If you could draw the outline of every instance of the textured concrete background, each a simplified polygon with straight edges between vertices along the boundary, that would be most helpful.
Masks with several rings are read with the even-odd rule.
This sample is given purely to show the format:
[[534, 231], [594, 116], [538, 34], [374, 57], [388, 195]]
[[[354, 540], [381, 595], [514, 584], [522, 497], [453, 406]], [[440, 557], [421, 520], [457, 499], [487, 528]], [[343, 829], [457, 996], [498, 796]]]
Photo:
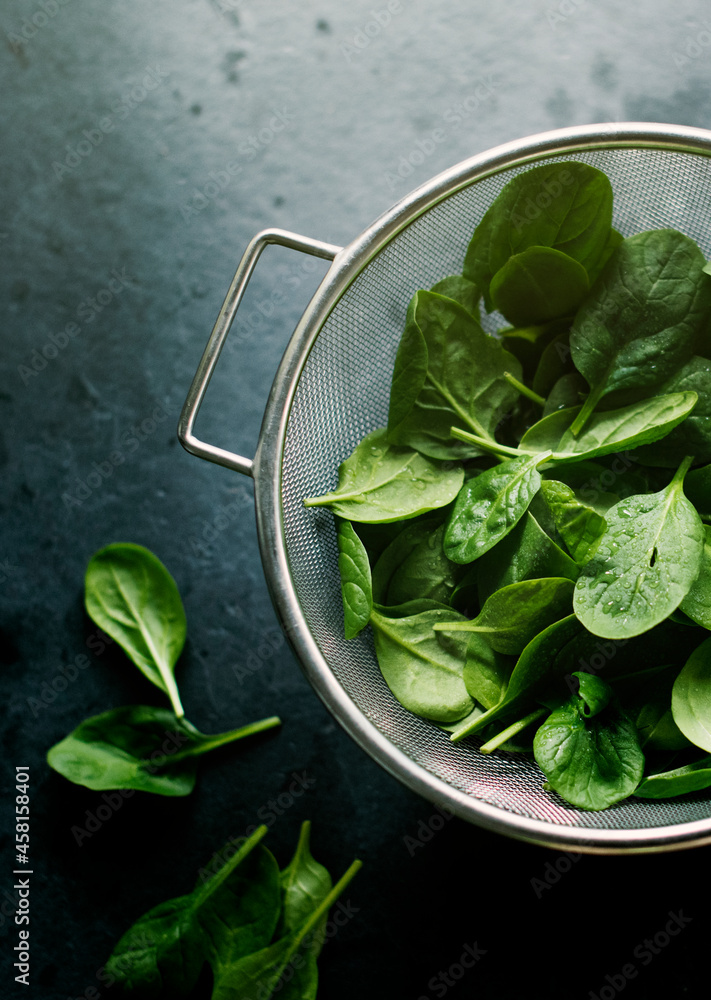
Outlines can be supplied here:
[[[0, 399], [2, 664], [0, 690], [3, 712], [0, 995], [66, 999], [107, 994], [96, 975], [122, 931], [151, 905], [189, 890], [198, 870], [224, 842], [270, 812], [268, 804], [304, 772], [314, 785], [270, 823], [269, 846], [286, 861], [303, 818], [313, 819], [313, 852], [339, 874], [357, 854], [366, 864], [348, 894], [357, 913], [327, 946], [321, 961], [323, 999], [443, 997], [445, 975], [469, 944], [487, 952], [451, 991], [457, 996], [572, 998], [698, 996], [707, 958], [706, 849], [661, 857], [572, 859], [486, 834], [455, 819], [441, 825], [431, 806], [397, 784], [346, 737], [314, 696], [281, 639], [261, 571], [249, 481], [185, 455], [175, 439], [178, 414], [209, 330], [245, 244], [258, 229], [274, 225], [343, 245], [404, 194], [442, 169], [495, 144], [556, 127], [602, 121], [647, 120], [711, 127], [711, 10], [703, 0], [654, 0], [639, 6], [615, 0], [394, 1], [376, 1], [128, 0], [4, 0], [0, 9], [3, 140], [0, 146], [3, 343]], [[189, 642], [177, 673], [189, 717], [204, 731], [220, 731], [275, 712], [284, 718], [282, 730], [204, 760], [196, 793], [183, 801], [134, 796], [79, 845], [71, 827], [85, 827], [103, 799], [50, 773], [43, 754], [82, 719], [116, 705], [161, 699], [119, 653], [87, 651], [92, 626], [82, 612], [82, 575], [92, 551], [119, 538], [145, 544], [158, 554], [178, 581], [188, 614]], [[265, 400], [281, 351], [325, 268], [293, 253], [270, 248], [262, 259], [199, 424], [202, 436], [248, 455], [253, 453]], [[15, 764], [32, 768], [32, 987], [13, 982], [11, 798]], [[691, 921], [654, 954], [640, 947], [680, 911]], [[242, 680], [233, 670], [255, 651], [261, 667]], [[91, 664], [67, 682], [81, 653]]]

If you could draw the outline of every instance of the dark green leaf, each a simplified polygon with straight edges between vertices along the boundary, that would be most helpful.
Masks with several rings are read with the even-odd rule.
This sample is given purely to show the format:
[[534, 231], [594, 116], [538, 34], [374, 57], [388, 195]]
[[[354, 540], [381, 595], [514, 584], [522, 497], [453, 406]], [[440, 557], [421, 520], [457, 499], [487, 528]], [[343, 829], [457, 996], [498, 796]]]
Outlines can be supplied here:
[[338, 562], [341, 581], [342, 600], [344, 612], [344, 631], [346, 639], [352, 639], [368, 624], [373, 604], [373, 598], [370, 565], [365, 548], [349, 521], [337, 519], [337, 541], [339, 553]]
[[[601, 690], [607, 686], [598, 678], [580, 673], [581, 693], [572, 695], [562, 706], [554, 710], [535, 735], [533, 745], [535, 759], [553, 789], [572, 805], [587, 810], [603, 809], [631, 795], [639, 783], [644, 769], [644, 755], [640, 747], [635, 726], [622, 710], [610, 690], [601, 697]], [[584, 697], [583, 685], [594, 687], [592, 699]]]
[[699, 573], [686, 596], [681, 602], [679, 609], [694, 622], [711, 631], [711, 529], [710, 525], [704, 525], [704, 543], [702, 552], [701, 565]]
[[463, 678], [465, 685], [470, 696], [487, 710], [494, 707], [501, 699], [506, 689], [515, 661], [511, 658], [495, 652], [487, 641], [479, 633], [471, 633], [467, 647]]
[[375, 608], [371, 619], [378, 661], [383, 677], [396, 698], [406, 708], [418, 715], [440, 722], [453, 722], [464, 717], [474, 707], [462, 679], [468, 636], [434, 632], [432, 627], [437, 621], [448, 620], [455, 614], [450, 608], [435, 608], [395, 618], [392, 609]]
[[511, 256], [493, 277], [490, 286], [490, 295], [492, 303], [510, 322], [518, 326], [545, 323], [555, 319], [573, 314], [589, 290], [588, 276], [584, 267], [570, 256], [549, 247], [532, 246], [519, 253]]
[[711, 754], [711, 639], [706, 639], [693, 652], [678, 675], [672, 690], [672, 712], [675, 723], [690, 742]]
[[128, 706], [110, 710], [86, 720], [48, 752], [47, 759], [52, 768], [74, 783], [96, 790], [132, 789], [170, 796], [182, 796], [191, 793], [195, 783], [197, 757], [215, 748], [279, 725], [280, 719], [272, 717], [226, 733], [211, 735], [202, 734], [184, 718], [178, 718], [168, 710], [146, 706]]
[[590, 632], [608, 638], [624, 638], [637, 635], [657, 625], [676, 609], [689, 591], [699, 572], [704, 542], [703, 526], [695, 510], [683, 494], [683, 476], [689, 464], [685, 461], [668, 487], [658, 493], [629, 497], [615, 505], [606, 514], [607, 527], [590, 559], [582, 568], [576, 586], [574, 598], [575, 613]]
[[696, 762], [663, 772], [650, 775], [641, 782], [635, 792], [636, 797], [650, 799], [662, 799], [691, 793], [711, 787], [711, 755], [706, 755]]
[[435, 631], [447, 630], [480, 633], [496, 652], [517, 656], [540, 631], [570, 614], [572, 607], [573, 582], [568, 579], [551, 577], [523, 581], [509, 585], [497, 591], [488, 598], [477, 618], [472, 621], [440, 622], [434, 625]]
[[447, 557], [455, 563], [468, 563], [478, 558], [494, 546], [512, 530], [525, 513], [541, 482], [537, 467], [549, 457], [544, 453], [532, 458], [525, 456], [509, 460], [484, 472], [464, 484], [458, 496], [446, 527], [444, 542], [444, 550]]
[[505, 371], [520, 377], [521, 367], [514, 357], [505, 351], [497, 340], [488, 336], [470, 314], [455, 301], [432, 292], [418, 291], [412, 299], [394, 365], [387, 433], [393, 443], [406, 445], [434, 458], [452, 459], [482, 454], [479, 448], [452, 439], [449, 432], [453, 423], [467, 428], [492, 441], [498, 422], [517, 400], [517, 392], [504, 378]]
[[329, 506], [336, 515], [348, 520], [383, 523], [412, 518], [431, 510], [445, 506], [453, 500], [462, 485], [464, 474], [460, 464], [433, 462], [410, 448], [392, 446], [388, 441], [386, 431], [381, 429], [368, 434], [339, 468], [339, 482], [336, 491], [304, 501], [305, 506]]
[[444, 525], [435, 516], [418, 519], [405, 528], [382, 554], [373, 570], [373, 588], [374, 600], [381, 605], [396, 606], [418, 598], [430, 598], [441, 603], [448, 603], [462, 568], [447, 559], [443, 550]]
[[100, 628], [119, 644], [148, 679], [168, 695], [176, 715], [183, 716], [183, 711], [174, 677], [175, 664], [183, 648], [186, 636], [186, 617], [176, 583], [159, 559], [145, 547], [128, 543], [115, 543], [98, 551], [90, 560], [85, 576], [85, 604], [87, 612]]
[[461, 275], [452, 275], [446, 277], [435, 284], [430, 291], [455, 301], [469, 312], [475, 319], [479, 320], [479, 305], [480, 293], [476, 286]]
[[554, 480], [543, 480], [541, 487], [541, 491], [551, 511], [557, 528], [574, 560], [581, 565], [588, 561], [606, 528], [606, 523], [604, 517], [580, 501], [571, 487]]
[[643, 448], [636, 457], [640, 462], [667, 468], [677, 468], [680, 454], [693, 454], [696, 463], [711, 462], [711, 360], [695, 356], [676, 373], [659, 387], [658, 393], [696, 392], [699, 401], [686, 419], [662, 439]]

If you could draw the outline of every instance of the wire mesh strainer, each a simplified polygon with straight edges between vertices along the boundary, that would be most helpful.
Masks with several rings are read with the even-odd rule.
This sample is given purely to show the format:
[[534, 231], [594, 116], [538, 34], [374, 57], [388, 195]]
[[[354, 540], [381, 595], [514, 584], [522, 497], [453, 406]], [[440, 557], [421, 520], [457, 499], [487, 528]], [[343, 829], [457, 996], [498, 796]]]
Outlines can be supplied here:
[[[546, 133], [493, 149], [453, 167], [410, 194], [344, 249], [277, 230], [263, 231], [249, 244], [226, 298], [187, 399], [179, 427], [179, 439], [189, 451], [253, 477], [259, 540], [267, 582], [283, 627], [313, 687], [343, 727], [381, 765], [415, 791], [466, 820], [513, 837], [553, 847], [597, 853], [668, 850], [711, 842], [711, 792], [662, 801], [630, 800], [598, 813], [576, 809], [545, 790], [537, 765], [516, 754], [479, 755], [474, 738], [454, 745], [435, 725], [410, 714], [393, 698], [378, 669], [371, 637], [366, 633], [348, 642], [344, 638], [334, 521], [327, 511], [303, 508], [302, 498], [322, 494], [335, 485], [338, 466], [366, 433], [386, 423], [392, 368], [408, 302], [415, 291], [459, 271], [475, 225], [509, 178], [535, 163], [580, 160], [606, 172], [615, 195], [613, 225], [625, 235], [648, 229], [674, 227], [697, 241], [707, 257], [711, 257], [711, 132], [675, 126], [636, 123], [595, 125]], [[192, 427], [225, 338], [260, 252], [271, 242], [333, 261], [300, 321], [285, 352], [270, 393], [254, 462], [196, 439]], [[484, 326], [493, 332], [497, 317], [488, 317]]]

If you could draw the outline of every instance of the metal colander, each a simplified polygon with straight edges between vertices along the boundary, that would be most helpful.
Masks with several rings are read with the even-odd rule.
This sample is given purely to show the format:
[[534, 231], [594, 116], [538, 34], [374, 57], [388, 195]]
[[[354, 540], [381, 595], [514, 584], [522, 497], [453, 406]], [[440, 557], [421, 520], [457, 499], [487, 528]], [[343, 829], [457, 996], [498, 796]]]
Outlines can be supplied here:
[[[548, 846], [600, 854], [668, 850], [711, 842], [711, 791], [666, 801], [630, 800], [601, 812], [579, 811], [543, 788], [543, 777], [535, 763], [510, 752], [480, 755], [475, 737], [453, 745], [437, 725], [409, 714], [392, 696], [379, 671], [369, 630], [353, 640], [345, 641], [334, 522], [328, 511], [304, 508], [302, 498], [325, 493], [336, 484], [338, 466], [367, 432], [386, 424], [392, 367], [408, 303], [414, 292], [460, 270], [474, 228], [507, 180], [534, 164], [580, 160], [606, 172], [615, 194], [613, 225], [625, 235], [663, 227], [677, 228], [698, 242], [707, 257], [711, 257], [711, 131], [644, 123], [599, 125], [550, 132], [496, 148], [457, 165], [414, 191], [344, 249], [277, 230], [262, 231], [249, 245], [226, 298], [187, 399], [179, 427], [179, 438], [188, 451], [254, 477], [258, 532], [266, 578], [283, 627], [313, 687], [343, 727], [379, 763], [414, 791], [466, 820], [507, 835]], [[198, 440], [193, 433], [194, 420], [247, 283], [263, 247], [272, 242], [333, 261], [292, 336], [270, 392], [254, 462]], [[505, 323], [494, 314], [483, 321], [489, 332]]]

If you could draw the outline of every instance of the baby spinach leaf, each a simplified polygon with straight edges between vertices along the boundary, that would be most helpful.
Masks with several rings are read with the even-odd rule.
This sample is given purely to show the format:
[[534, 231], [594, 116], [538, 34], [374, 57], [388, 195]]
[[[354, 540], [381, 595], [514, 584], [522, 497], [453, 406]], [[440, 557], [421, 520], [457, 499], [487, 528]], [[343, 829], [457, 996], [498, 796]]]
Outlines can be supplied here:
[[430, 460], [410, 448], [392, 446], [388, 441], [386, 431], [381, 429], [372, 432], [363, 439], [349, 458], [339, 466], [339, 482], [336, 491], [302, 501], [306, 507], [329, 506], [335, 514], [347, 520], [383, 523], [411, 518], [448, 504], [455, 498], [463, 482], [464, 472], [458, 463], [441, 464]]
[[544, 480], [541, 485], [541, 491], [551, 511], [557, 528], [574, 560], [580, 565], [588, 561], [606, 528], [606, 523], [604, 517], [580, 501], [572, 488], [554, 480]]
[[578, 372], [569, 372], [557, 380], [548, 394], [542, 412], [542, 417], [546, 417], [559, 411], [569, 410], [575, 407], [579, 407], [586, 396], [588, 391], [587, 383]]
[[[467, 647], [463, 678], [467, 690], [471, 697], [487, 710], [494, 707], [501, 699], [506, 689], [515, 661], [511, 658], [496, 652], [486, 640], [479, 633], [471, 633]], [[474, 718], [462, 721], [473, 722]], [[483, 713], [479, 712], [475, 718]]]
[[537, 467], [548, 459], [549, 453], [544, 452], [533, 457], [524, 456], [506, 461], [465, 483], [458, 496], [446, 527], [444, 541], [444, 552], [451, 561], [458, 563], [472, 562], [494, 546], [512, 530], [525, 513], [541, 482]]
[[474, 707], [462, 679], [468, 636], [434, 632], [432, 627], [436, 622], [452, 618], [453, 612], [448, 608], [436, 607], [416, 612], [419, 603], [412, 602], [415, 613], [393, 618], [393, 609], [375, 607], [371, 617], [378, 662], [385, 681], [396, 698], [403, 706], [416, 714], [438, 722], [452, 722], [462, 718]]
[[373, 596], [370, 565], [365, 547], [348, 520], [337, 519], [337, 541], [339, 553], [338, 562], [341, 581], [342, 600], [344, 612], [344, 631], [346, 639], [353, 639], [368, 624], [373, 604]]
[[696, 469], [692, 469], [688, 472], [684, 482], [685, 495], [693, 503], [701, 517], [705, 520], [711, 520], [711, 463]]
[[567, 255], [588, 270], [593, 268], [605, 250], [609, 237], [612, 212], [612, 190], [608, 179], [603, 173], [583, 163], [545, 164], [520, 173], [507, 183], [477, 226], [465, 257], [463, 274], [481, 288], [488, 311], [494, 307], [489, 288], [493, 277], [506, 263], [511, 256], [533, 246], [550, 247]]
[[94, 790], [134, 789], [169, 796], [182, 796], [190, 793], [195, 785], [197, 757], [215, 748], [279, 725], [281, 721], [276, 717], [268, 718], [226, 733], [211, 735], [202, 734], [183, 717], [178, 718], [169, 710], [147, 706], [126, 706], [107, 711], [84, 721], [66, 737], [50, 749], [47, 755], [49, 766], [69, 780]]
[[430, 598], [441, 603], [448, 603], [462, 569], [444, 556], [443, 546], [444, 526], [436, 516], [417, 519], [404, 529], [382, 554], [373, 568], [373, 592], [375, 601], [382, 605], [395, 606], [420, 597]]
[[703, 790], [711, 786], [711, 755], [706, 755], [695, 762], [673, 769], [659, 773], [651, 774], [642, 781], [635, 791], [635, 796], [647, 799], [664, 799]]
[[698, 399], [697, 404], [683, 422], [662, 439], [644, 447], [636, 457], [640, 462], [667, 468], [676, 468], [680, 453], [693, 454], [696, 463], [711, 462], [711, 360], [694, 356], [676, 373], [659, 387], [658, 393], [696, 392]]
[[260, 950], [244, 956], [232, 964], [218, 967], [212, 1000], [233, 1000], [239, 998], [261, 997], [265, 1000], [277, 996], [286, 1000], [315, 1000], [318, 978], [312, 939], [326, 920], [329, 909], [344, 891], [361, 866], [356, 860], [331, 890], [309, 914], [300, 926]]
[[461, 275], [450, 275], [433, 285], [430, 291], [455, 301], [469, 312], [475, 319], [479, 320], [479, 305], [480, 293], [477, 287]]
[[535, 392], [544, 397], [548, 396], [560, 379], [570, 373], [575, 372], [569, 345], [569, 322], [558, 322], [556, 334], [545, 346], [540, 356], [532, 381], [532, 387]]
[[267, 945], [277, 925], [280, 907], [279, 871], [274, 856], [259, 843], [268, 830], [263, 825], [242, 844], [221, 869], [207, 881], [198, 884], [192, 893], [162, 903], [147, 912], [120, 939], [106, 964], [106, 970], [124, 991], [140, 997], [186, 998], [195, 986], [203, 966], [208, 960], [215, 970], [224, 962], [235, 961]]
[[515, 665], [508, 685], [500, 701], [471, 723], [466, 722], [453, 732], [450, 740], [454, 742], [481, 731], [500, 717], [516, 712], [520, 714], [530, 707], [554, 681], [562, 678], [569, 669], [569, 660], [566, 655], [568, 647], [585, 630], [576, 617], [572, 615], [557, 622], [540, 632], [525, 648]]
[[[302, 825], [299, 841], [293, 857], [288, 866], [280, 872], [280, 882], [282, 894], [282, 909], [276, 932], [276, 937], [282, 937], [298, 930], [327, 897], [332, 888], [332, 879], [327, 869], [313, 858], [310, 849], [310, 821], [305, 821]], [[322, 942], [315, 934], [313, 953], [317, 955]]]
[[692, 621], [711, 631], [711, 529], [710, 525], [703, 525], [704, 541], [699, 574], [679, 606], [679, 610], [689, 617]]
[[143, 546], [127, 543], [117, 543], [109, 545], [95, 553], [88, 564], [85, 580], [85, 605], [88, 614], [102, 630], [118, 643], [149, 680], [167, 694], [178, 718], [184, 714], [174, 676], [175, 664], [184, 646], [186, 635], [186, 616], [175, 580], [156, 556]]
[[638, 635], [657, 625], [676, 609], [689, 591], [700, 570], [704, 537], [703, 526], [694, 508], [683, 495], [683, 479], [690, 463], [687, 458], [682, 464], [669, 486], [658, 493], [630, 497], [613, 506], [606, 515], [607, 527], [589, 561], [583, 566], [577, 582], [574, 597], [575, 612], [589, 631], [607, 638], [623, 638]]
[[581, 411], [580, 407], [560, 410], [544, 417], [524, 434], [519, 445], [521, 451], [529, 454], [545, 451], [552, 451], [551, 461], [560, 464], [577, 462], [603, 456], [650, 443], [663, 437], [688, 417], [699, 399], [694, 392], [683, 392], [654, 397], [640, 404], [593, 414], [583, 432], [577, 438], [572, 431], [575, 420]]
[[672, 712], [675, 723], [690, 742], [711, 754], [711, 638], [701, 643], [691, 655], [675, 680], [672, 691]]
[[478, 596], [482, 605], [495, 591], [520, 581], [545, 577], [565, 577], [571, 580], [577, 579], [579, 567], [543, 530], [529, 509], [515, 527], [499, 542], [477, 561], [478, 573]]
[[645, 760], [639, 744], [636, 728], [602, 680], [590, 674], [577, 674], [581, 689], [553, 712], [538, 730], [533, 741], [534, 758], [548, 780], [549, 786], [568, 802], [581, 809], [592, 810], [604, 809], [632, 794], [642, 778]]
[[540, 631], [570, 614], [572, 607], [573, 582], [568, 579], [551, 577], [523, 581], [509, 585], [497, 591], [488, 598], [477, 618], [472, 621], [437, 622], [433, 626], [435, 631], [447, 630], [452, 631], [479, 632], [496, 652], [517, 656]]
[[455, 423], [471, 430], [487, 439], [491, 439], [500, 420], [516, 401], [517, 393], [503, 376], [508, 371], [518, 378], [521, 374], [520, 364], [496, 339], [487, 335], [472, 316], [455, 301], [432, 292], [418, 291], [411, 301], [394, 365], [388, 421], [388, 435], [392, 443], [411, 447], [430, 457], [448, 459], [480, 455], [479, 448], [450, 439], [450, 427]]
[[623, 241], [616, 249], [591, 292], [577, 313], [570, 333], [570, 345], [575, 365], [591, 386], [590, 394], [572, 427], [572, 434], [579, 435], [600, 399], [614, 390], [659, 385], [691, 357], [699, 331], [706, 321], [711, 303], [711, 285], [701, 273], [706, 259], [693, 240], [673, 230], [665, 229], [640, 233]]
[[644, 683], [640, 683], [641, 677], [640, 673], [629, 675], [616, 681], [615, 686], [616, 691], [620, 696], [626, 712], [633, 720], [637, 729], [641, 745], [644, 749], [669, 751], [685, 749], [691, 745], [675, 724], [671, 710], [671, 698], [672, 686], [678, 672], [678, 664], [647, 671]]
[[584, 267], [570, 256], [552, 248], [539, 246], [532, 246], [509, 258], [493, 277], [490, 284], [490, 295], [492, 303], [510, 322], [518, 326], [545, 323], [555, 319], [573, 314], [589, 290], [588, 276]]

